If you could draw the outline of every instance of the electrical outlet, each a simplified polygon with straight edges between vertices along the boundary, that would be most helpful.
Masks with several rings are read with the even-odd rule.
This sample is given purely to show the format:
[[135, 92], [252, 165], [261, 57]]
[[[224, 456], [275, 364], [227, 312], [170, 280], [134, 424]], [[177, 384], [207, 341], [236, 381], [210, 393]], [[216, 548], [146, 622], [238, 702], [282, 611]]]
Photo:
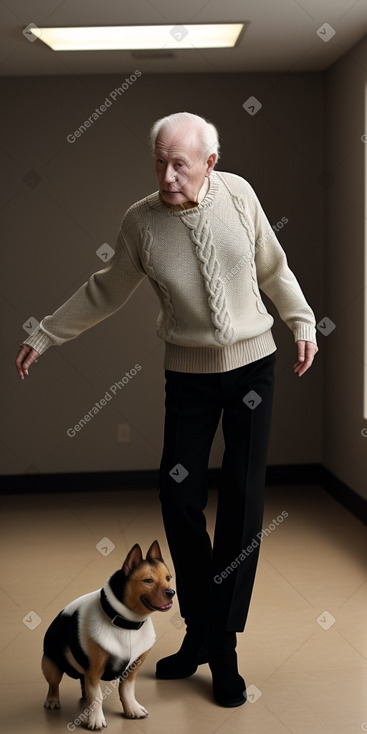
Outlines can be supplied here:
[[118, 442], [129, 442], [130, 440], [130, 428], [129, 424], [118, 424]]

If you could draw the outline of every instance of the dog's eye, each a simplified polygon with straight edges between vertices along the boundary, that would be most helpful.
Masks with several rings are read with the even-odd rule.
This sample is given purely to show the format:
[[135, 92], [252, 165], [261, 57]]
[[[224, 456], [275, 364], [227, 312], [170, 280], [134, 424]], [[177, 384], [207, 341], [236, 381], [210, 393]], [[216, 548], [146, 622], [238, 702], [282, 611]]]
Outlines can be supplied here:
[[172, 578], [172, 576], [168, 576], [170, 575], [166, 576], [166, 579], [168, 583]]
[[151, 578], [147, 578], [142, 581], [145, 583], [153, 583], [153, 579]]

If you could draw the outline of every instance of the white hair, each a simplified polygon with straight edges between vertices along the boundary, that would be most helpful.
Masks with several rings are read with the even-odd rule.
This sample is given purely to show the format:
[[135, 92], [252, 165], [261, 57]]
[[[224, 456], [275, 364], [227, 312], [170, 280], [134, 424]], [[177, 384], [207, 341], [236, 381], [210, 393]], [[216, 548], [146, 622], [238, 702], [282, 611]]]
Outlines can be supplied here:
[[217, 157], [216, 162], [219, 158], [219, 151], [220, 147], [218, 131], [214, 125], [203, 118], [195, 114], [186, 112], [177, 112], [157, 120], [153, 125], [150, 131], [149, 137], [152, 153], [154, 156], [156, 140], [160, 132], [179, 123], [188, 122], [196, 123], [200, 146], [204, 157], [216, 152]]

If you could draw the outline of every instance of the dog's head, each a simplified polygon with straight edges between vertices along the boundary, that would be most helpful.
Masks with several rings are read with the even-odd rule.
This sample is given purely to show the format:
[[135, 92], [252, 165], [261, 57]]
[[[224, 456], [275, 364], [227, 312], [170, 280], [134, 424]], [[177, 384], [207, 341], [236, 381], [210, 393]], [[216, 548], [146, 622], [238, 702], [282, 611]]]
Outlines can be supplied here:
[[121, 600], [126, 607], [137, 614], [145, 615], [154, 611], [168, 611], [172, 606], [172, 598], [176, 592], [170, 588], [171, 575], [163, 560], [158, 542], [154, 540], [147, 553], [146, 559], [144, 559], [139, 545], [135, 544], [128, 554], [122, 566], [121, 570], [116, 572], [110, 579], [110, 584], [117, 598]]

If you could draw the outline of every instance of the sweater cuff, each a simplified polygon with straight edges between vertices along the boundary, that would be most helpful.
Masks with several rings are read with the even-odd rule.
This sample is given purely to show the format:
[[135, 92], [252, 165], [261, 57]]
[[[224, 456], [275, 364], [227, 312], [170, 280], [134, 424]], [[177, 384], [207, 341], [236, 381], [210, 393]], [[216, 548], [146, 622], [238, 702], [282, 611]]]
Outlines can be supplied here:
[[40, 355], [44, 353], [49, 347], [55, 345], [51, 338], [38, 327], [33, 334], [28, 337], [22, 344], [26, 344], [30, 346], [36, 350]]
[[294, 341], [303, 340], [312, 342], [317, 345], [316, 335], [316, 331], [315, 327], [304, 323], [298, 322], [294, 327], [293, 331], [294, 335]]

